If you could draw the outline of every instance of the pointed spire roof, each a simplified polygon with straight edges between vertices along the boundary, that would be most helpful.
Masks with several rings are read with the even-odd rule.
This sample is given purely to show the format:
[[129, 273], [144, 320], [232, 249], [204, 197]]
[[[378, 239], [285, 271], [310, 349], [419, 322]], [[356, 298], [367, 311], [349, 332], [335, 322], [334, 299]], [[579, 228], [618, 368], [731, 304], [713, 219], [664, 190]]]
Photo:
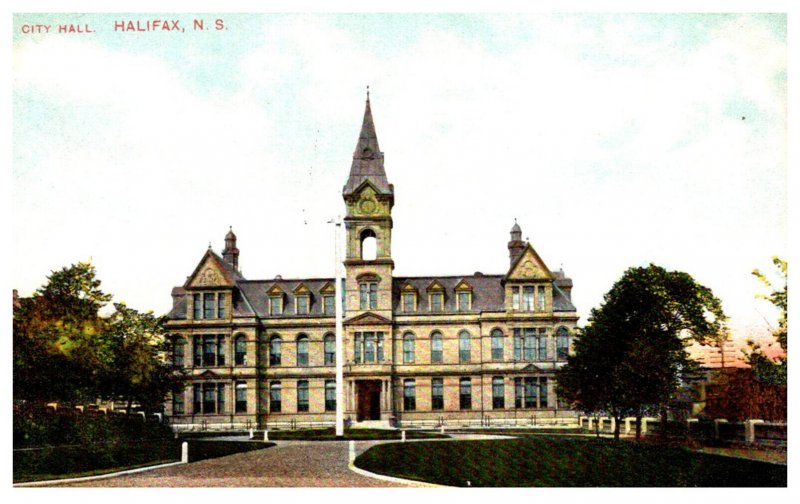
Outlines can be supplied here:
[[363, 121], [357, 144], [353, 156], [353, 160], [349, 176], [342, 192], [346, 195], [354, 193], [367, 180], [382, 194], [393, 194], [393, 188], [386, 177], [383, 154], [380, 150], [370, 104], [369, 93], [368, 91]]

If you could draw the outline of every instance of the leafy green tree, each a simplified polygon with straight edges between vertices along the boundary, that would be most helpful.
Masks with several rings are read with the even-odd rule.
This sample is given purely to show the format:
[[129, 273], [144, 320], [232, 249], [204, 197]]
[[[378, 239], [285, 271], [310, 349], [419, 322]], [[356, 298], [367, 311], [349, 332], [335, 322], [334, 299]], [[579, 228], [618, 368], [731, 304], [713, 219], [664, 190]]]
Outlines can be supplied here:
[[100, 291], [100, 281], [96, 279], [94, 267], [86, 263], [79, 263], [51, 273], [45, 286], [39, 289], [30, 298], [21, 298], [13, 314], [13, 356], [14, 398], [41, 401], [54, 401], [71, 402], [92, 399], [96, 392], [100, 373], [108, 359], [107, 349], [102, 344], [106, 323], [97, 313], [112, 297]]
[[163, 320], [150, 312], [142, 313], [128, 307], [123, 303], [115, 303], [116, 311], [108, 318], [108, 329], [105, 336], [106, 345], [110, 352], [111, 359], [101, 392], [104, 398], [126, 401], [128, 412], [133, 403], [139, 403], [144, 410], [151, 411], [159, 410], [167, 393], [176, 390], [183, 378], [174, 372], [171, 363], [165, 358], [169, 348], [163, 329]]
[[783, 351], [783, 355], [773, 359], [766, 355], [760, 345], [748, 340], [749, 350], [745, 352], [748, 361], [757, 379], [763, 382], [783, 385], [787, 385], [788, 349], [787, 345], [788, 329], [787, 311], [788, 307], [787, 283], [788, 273], [788, 262], [777, 257], [771, 258], [777, 270], [781, 283], [776, 286], [764, 273], [757, 269], [753, 270], [752, 274], [758, 278], [771, 292], [767, 294], [761, 294], [756, 297], [768, 300], [779, 312], [778, 327], [773, 330], [773, 335], [778, 342]]
[[647, 267], [629, 268], [605, 296], [601, 306], [592, 310], [587, 326], [581, 330], [573, 354], [556, 376], [560, 395], [584, 411], [605, 411], [616, 419], [615, 437], [619, 437], [621, 419], [630, 415], [636, 416], [637, 440], [640, 435], [640, 419], [649, 411], [658, 410], [665, 411], [682, 381], [691, 377], [695, 368], [685, 348], [689, 339], [705, 343], [720, 332], [725, 318], [720, 302], [707, 287], [700, 285], [687, 273], [667, 270], [652, 264]]

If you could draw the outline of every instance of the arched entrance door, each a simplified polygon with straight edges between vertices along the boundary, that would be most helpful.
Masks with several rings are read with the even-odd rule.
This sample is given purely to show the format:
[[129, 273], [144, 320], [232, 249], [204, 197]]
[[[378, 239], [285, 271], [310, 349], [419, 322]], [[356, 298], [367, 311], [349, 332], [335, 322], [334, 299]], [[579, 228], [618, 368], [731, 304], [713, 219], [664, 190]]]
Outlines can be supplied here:
[[380, 406], [382, 382], [379, 380], [356, 380], [357, 394], [357, 421], [372, 420], [380, 420]]

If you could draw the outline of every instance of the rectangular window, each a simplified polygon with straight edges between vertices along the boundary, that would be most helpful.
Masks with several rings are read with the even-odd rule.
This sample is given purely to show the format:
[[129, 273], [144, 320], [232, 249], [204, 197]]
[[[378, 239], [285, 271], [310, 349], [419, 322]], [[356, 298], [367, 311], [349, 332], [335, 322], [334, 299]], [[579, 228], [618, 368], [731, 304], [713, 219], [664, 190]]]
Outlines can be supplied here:
[[217, 383], [217, 414], [221, 414], [225, 413], [225, 385], [222, 383]]
[[325, 411], [336, 411], [336, 384], [334, 380], [325, 380]]
[[523, 384], [522, 378], [515, 378], [514, 381], [515, 405], [515, 408], [523, 408], [523, 399], [524, 395]]
[[403, 308], [405, 312], [410, 312], [415, 311], [415, 293], [404, 293], [403, 298]]
[[534, 361], [536, 358], [536, 330], [533, 328], [526, 328], [523, 330], [524, 334], [524, 339], [523, 341], [524, 347], [523, 357], [525, 361]]
[[468, 410], [472, 408], [471, 382], [471, 378], [461, 378], [460, 381], [459, 394], [460, 410]]
[[539, 286], [537, 291], [538, 297], [538, 310], [541, 311], [545, 311], [546, 307], [546, 300], [545, 287], [543, 286]]
[[438, 292], [431, 294], [431, 305], [430, 310], [434, 312], [439, 312], [443, 310], [443, 293]]
[[226, 297], [224, 293], [218, 293], [217, 306], [217, 318], [223, 319], [226, 315], [226, 306], [225, 297]]
[[196, 415], [202, 414], [202, 384], [193, 384], [193, 408], [192, 412]]
[[362, 283], [359, 285], [360, 293], [360, 310], [364, 310], [368, 309], [368, 290], [369, 288], [367, 283]]
[[416, 406], [416, 402], [415, 379], [405, 379], [404, 382], [404, 392], [403, 396], [404, 402], [404, 411], [414, 411]]
[[532, 377], [524, 377], [524, 408], [537, 408], [537, 398], [538, 386], [536, 378]]
[[469, 302], [470, 292], [463, 291], [458, 293], [458, 311], [467, 311], [470, 309]]
[[296, 313], [300, 315], [305, 315], [309, 313], [309, 296], [297, 296], [296, 299]]
[[194, 314], [193, 319], [202, 319], [202, 305], [201, 294], [193, 294], [193, 308]]
[[203, 336], [203, 348], [202, 359], [200, 365], [204, 367], [210, 367], [216, 365], [216, 346], [217, 344], [215, 336]]
[[539, 408], [547, 408], [548, 406], [547, 378], [542, 376], [539, 380]]
[[247, 413], [247, 386], [245, 382], [237, 382], [235, 388], [235, 413]]
[[502, 377], [494, 377], [492, 380], [492, 404], [493, 409], [504, 409], [504, 396], [505, 398], [504, 382]]
[[354, 339], [354, 357], [355, 363], [361, 363], [361, 356], [362, 338], [361, 333], [356, 333]]
[[370, 309], [377, 309], [377, 283], [369, 283], [369, 305]]
[[307, 412], [309, 409], [308, 382], [305, 380], [301, 380], [297, 382], [297, 412]]
[[278, 316], [282, 313], [281, 298], [279, 297], [270, 297], [270, 315], [274, 316]]
[[296, 343], [297, 354], [296, 354], [298, 366], [307, 366], [309, 363], [309, 338], [304, 336], [299, 338]]
[[514, 361], [522, 361], [522, 349], [523, 345], [522, 334], [522, 329], [518, 328], [514, 328], [513, 332], [515, 333], [513, 337], [514, 341]]
[[244, 336], [236, 336], [234, 343], [234, 363], [238, 366], [242, 366], [247, 364], [246, 339]]
[[443, 378], [433, 378], [431, 384], [432, 384], [431, 393], [431, 404], [433, 410], [442, 410], [444, 405], [443, 382]]
[[184, 395], [183, 391], [173, 394], [172, 409], [174, 415], [181, 415], [185, 414]]
[[522, 310], [527, 311], [534, 311], [534, 286], [524, 286], [523, 289]]
[[173, 365], [177, 367], [183, 367], [185, 360], [185, 342], [182, 338], [178, 338], [174, 341], [173, 354]]
[[372, 332], [364, 333], [364, 362], [375, 362], [375, 334]]
[[330, 295], [323, 296], [324, 310], [325, 315], [331, 316], [335, 315], [334, 296]]
[[225, 346], [226, 344], [224, 335], [217, 335], [217, 359], [216, 366], [225, 366], [225, 360], [226, 353]]
[[381, 363], [384, 359], [384, 337], [383, 332], [377, 332], [377, 360]]
[[517, 310], [521, 309], [520, 308], [520, 288], [519, 286], [515, 286], [511, 288], [512, 294], [512, 309]]
[[432, 336], [431, 347], [431, 359], [432, 363], [441, 363], [443, 360], [443, 339], [442, 335], [437, 333]]
[[270, 341], [270, 347], [269, 364], [272, 366], [276, 366], [281, 364], [281, 339], [278, 337], [273, 337]]
[[216, 312], [215, 299], [216, 295], [213, 293], [203, 293], [203, 318], [207, 319], [211, 319], [215, 318], [215, 310]]
[[414, 363], [415, 354], [415, 341], [413, 337], [407, 336], [403, 338], [403, 363]]
[[544, 361], [548, 359], [547, 344], [547, 339], [546, 328], [538, 328], [538, 358], [540, 361]]
[[217, 399], [217, 388], [215, 383], [203, 383], [203, 393], [202, 410], [203, 414], [211, 414], [216, 413]]
[[269, 405], [270, 412], [276, 413], [281, 411], [281, 382], [271, 382], [270, 385], [270, 407]]

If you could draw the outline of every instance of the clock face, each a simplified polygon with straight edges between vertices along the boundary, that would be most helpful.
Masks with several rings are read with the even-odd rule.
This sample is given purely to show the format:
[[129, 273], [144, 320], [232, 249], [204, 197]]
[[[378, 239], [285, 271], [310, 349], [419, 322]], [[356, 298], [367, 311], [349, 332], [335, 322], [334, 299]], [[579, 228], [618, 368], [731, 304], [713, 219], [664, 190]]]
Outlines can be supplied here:
[[365, 198], [360, 201], [359, 206], [361, 211], [366, 214], [371, 214], [375, 212], [377, 208], [377, 203], [372, 199]]

